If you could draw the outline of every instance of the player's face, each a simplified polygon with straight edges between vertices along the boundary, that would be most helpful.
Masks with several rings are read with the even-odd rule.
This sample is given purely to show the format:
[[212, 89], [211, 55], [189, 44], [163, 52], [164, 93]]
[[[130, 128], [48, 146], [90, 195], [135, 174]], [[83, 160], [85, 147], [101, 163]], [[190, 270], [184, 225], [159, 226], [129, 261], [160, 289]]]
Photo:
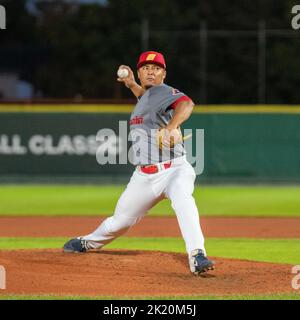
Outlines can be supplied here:
[[154, 64], [145, 64], [145, 65], [138, 69], [138, 77], [143, 88], [147, 89], [153, 86], [162, 84], [166, 76], [166, 70]]

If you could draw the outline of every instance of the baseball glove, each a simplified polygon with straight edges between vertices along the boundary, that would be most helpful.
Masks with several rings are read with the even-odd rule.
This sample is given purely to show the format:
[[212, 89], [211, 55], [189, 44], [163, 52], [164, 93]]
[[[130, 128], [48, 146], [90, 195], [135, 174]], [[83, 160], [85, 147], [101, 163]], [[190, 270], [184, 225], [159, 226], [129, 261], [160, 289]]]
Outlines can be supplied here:
[[161, 151], [164, 147], [167, 148], [172, 148], [177, 144], [183, 141], [182, 133], [181, 132], [180, 128], [171, 130], [169, 130], [165, 128], [161, 128], [157, 130], [156, 137], [157, 144], [160, 150], [161, 148]]

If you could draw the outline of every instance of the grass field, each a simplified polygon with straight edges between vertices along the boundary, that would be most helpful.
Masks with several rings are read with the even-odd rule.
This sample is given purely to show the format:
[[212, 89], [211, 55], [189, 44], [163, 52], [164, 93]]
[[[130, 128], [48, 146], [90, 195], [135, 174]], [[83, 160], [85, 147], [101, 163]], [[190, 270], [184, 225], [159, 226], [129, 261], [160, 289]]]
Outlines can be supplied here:
[[[0, 215], [98, 215], [109, 215], [113, 213], [115, 205], [125, 186], [37, 186], [0, 186]], [[254, 186], [248, 187], [234, 186], [230, 187], [226, 186], [196, 186], [194, 194], [201, 216], [208, 216], [300, 216], [300, 187], [276, 187], [266, 186], [262, 187]], [[174, 214], [170, 206], [169, 200], [164, 200], [151, 210], [151, 214], [163, 216]]]
[[30, 296], [26, 295], [12, 295], [0, 296], [0, 300], [62, 300], [60, 299], [67, 300], [300, 300], [300, 295], [296, 293], [294, 294], [285, 294], [263, 295], [252, 296], [250, 295], [217, 295], [219, 296], [206, 295], [178, 297], [171, 296], [141, 297], [127, 297], [125, 296], [120, 298], [116, 297], [104, 296], [97, 296], [93, 297], [85, 296], [70, 296], [48, 295], [34, 295]]
[[[206, 241], [206, 248], [211, 256], [251, 260], [265, 262], [296, 264], [300, 264], [300, 239], [248, 239], [208, 238]], [[120, 237], [104, 248], [110, 249], [147, 250], [155, 250], [173, 252], [185, 252], [185, 246], [182, 238], [144, 238]], [[0, 249], [6, 249], [61, 248], [68, 238], [0, 238]]]

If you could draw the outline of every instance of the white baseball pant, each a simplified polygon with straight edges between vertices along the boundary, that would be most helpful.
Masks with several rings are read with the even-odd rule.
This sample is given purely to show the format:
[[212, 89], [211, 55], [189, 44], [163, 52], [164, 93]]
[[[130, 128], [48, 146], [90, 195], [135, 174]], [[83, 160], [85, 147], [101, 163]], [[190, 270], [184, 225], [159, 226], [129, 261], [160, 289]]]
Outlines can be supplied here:
[[196, 175], [193, 168], [184, 156], [172, 160], [172, 164], [170, 168], [151, 174], [140, 172], [138, 167], [134, 172], [125, 190], [122, 194], [117, 203], [115, 210], [114, 215], [104, 220], [96, 230], [92, 233], [82, 237], [84, 240], [88, 240], [88, 248], [94, 249], [99, 248], [109, 243], [124, 233], [143, 218], [152, 207], [164, 198], [170, 198], [172, 207], [176, 214], [181, 232], [186, 245], [187, 252], [190, 256], [191, 251], [195, 249], [203, 249], [205, 254], [204, 239], [200, 224], [198, 210], [193, 197], [194, 185]]

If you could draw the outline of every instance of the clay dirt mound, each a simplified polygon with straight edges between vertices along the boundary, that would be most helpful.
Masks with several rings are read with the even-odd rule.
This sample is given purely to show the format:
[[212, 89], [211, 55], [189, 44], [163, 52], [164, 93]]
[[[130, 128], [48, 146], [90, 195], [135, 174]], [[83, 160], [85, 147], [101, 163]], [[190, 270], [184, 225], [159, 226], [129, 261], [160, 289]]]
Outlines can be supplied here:
[[291, 286], [291, 265], [286, 265], [239, 260], [215, 258], [216, 269], [205, 276], [199, 277], [193, 276], [188, 269], [187, 258], [185, 254], [150, 251], [126, 251], [106, 250], [90, 252], [83, 254], [67, 254], [58, 249], [49, 249], [45, 250], [0, 250], [0, 264], [6, 268], [7, 276], [7, 290], [1, 290], [0, 294], [45, 294], [68, 295], [129, 296], [162, 296], [203, 295], [256, 294], [283, 293], [295, 292]]

